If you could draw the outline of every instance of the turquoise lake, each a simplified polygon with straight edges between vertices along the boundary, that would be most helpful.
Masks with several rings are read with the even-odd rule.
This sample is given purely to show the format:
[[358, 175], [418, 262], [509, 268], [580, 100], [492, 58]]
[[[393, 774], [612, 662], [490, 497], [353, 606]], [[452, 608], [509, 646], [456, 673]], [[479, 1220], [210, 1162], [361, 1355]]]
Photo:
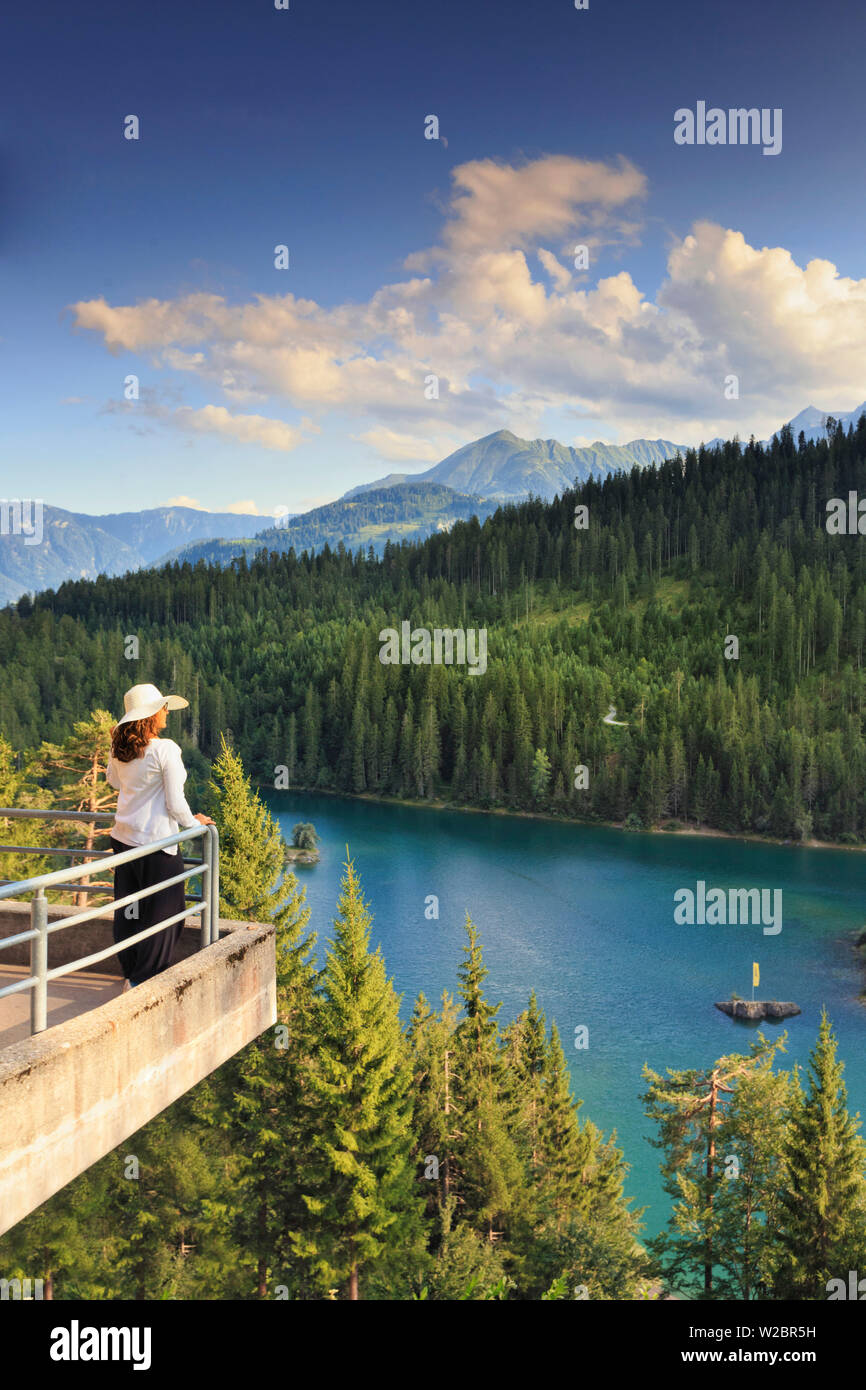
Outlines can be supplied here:
[[[372, 944], [380, 944], [407, 1019], [419, 991], [437, 1005], [444, 988], [456, 994], [467, 909], [482, 934], [489, 1000], [503, 1003], [498, 1019], [504, 1024], [524, 1008], [534, 987], [547, 1019], [558, 1024], [582, 1111], [607, 1133], [614, 1129], [630, 1167], [626, 1190], [645, 1211], [645, 1235], [663, 1227], [669, 1210], [639, 1098], [645, 1061], [654, 1069], [700, 1067], [731, 1051], [747, 1052], [758, 1026], [732, 1022], [713, 1006], [735, 991], [750, 998], [752, 960], [760, 962], [761, 982], [755, 997], [796, 1001], [803, 1014], [782, 1024], [760, 1024], [767, 1037], [787, 1028], [789, 1045], [779, 1064], [805, 1063], [817, 1031], [821, 1007], [825, 1004], [836, 1032], [852, 1111], [866, 1112], [866, 1006], [857, 999], [866, 979], [851, 945], [854, 932], [866, 924], [866, 857], [856, 852], [764, 845], [743, 841], [664, 834], [638, 834], [530, 819], [399, 806], [285, 791], [266, 798], [288, 842], [296, 820], [313, 821], [322, 839], [320, 864], [298, 868], [321, 949], [331, 932], [347, 843], [373, 914]], [[756, 925], [678, 925], [674, 920], [674, 891], [695, 886], [702, 879], [710, 887], [782, 890], [782, 931], [773, 937]], [[439, 898], [439, 920], [425, 919], [425, 899], [433, 893]], [[573, 1042], [579, 1024], [589, 1028], [589, 1048], [578, 1052]]]

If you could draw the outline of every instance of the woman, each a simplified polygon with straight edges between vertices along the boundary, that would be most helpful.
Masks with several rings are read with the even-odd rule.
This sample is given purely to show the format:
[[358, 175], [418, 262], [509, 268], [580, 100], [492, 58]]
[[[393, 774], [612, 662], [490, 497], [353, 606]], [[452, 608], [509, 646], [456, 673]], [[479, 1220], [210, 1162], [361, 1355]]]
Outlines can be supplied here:
[[[154, 685], [140, 684], [127, 691], [124, 697], [125, 712], [113, 730], [106, 780], [119, 792], [115, 822], [110, 835], [111, 849], [117, 854], [177, 833], [178, 829], [214, 823], [208, 816], [192, 813], [182, 793], [186, 775], [179, 746], [171, 740], [158, 738], [167, 723], [167, 711], [188, 707], [188, 701], [176, 695], [163, 696]], [[125, 978], [124, 990], [150, 979], [173, 964], [173, 955], [185, 921], [181, 920], [118, 954]], [[185, 904], [185, 882], [179, 882], [115, 911], [113, 932], [115, 944], [184, 910]], [[117, 867], [114, 871], [115, 900], [173, 877], [183, 871], [183, 858], [178, 844]]]

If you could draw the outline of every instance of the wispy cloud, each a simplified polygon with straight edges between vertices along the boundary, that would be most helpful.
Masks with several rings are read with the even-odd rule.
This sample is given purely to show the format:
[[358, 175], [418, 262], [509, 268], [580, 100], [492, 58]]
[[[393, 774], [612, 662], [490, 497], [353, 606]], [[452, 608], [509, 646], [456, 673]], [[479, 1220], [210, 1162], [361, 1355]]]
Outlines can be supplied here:
[[255, 502], [249, 499], [240, 500], [223, 506], [209, 507], [198, 500], [185, 495], [179, 495], [171, 498], [161, 505], [169, 507], [173, 506], [211, 512], [242, 514], [248, 514], [254, 516], [267, 516], [271, 514], [260, 512]]

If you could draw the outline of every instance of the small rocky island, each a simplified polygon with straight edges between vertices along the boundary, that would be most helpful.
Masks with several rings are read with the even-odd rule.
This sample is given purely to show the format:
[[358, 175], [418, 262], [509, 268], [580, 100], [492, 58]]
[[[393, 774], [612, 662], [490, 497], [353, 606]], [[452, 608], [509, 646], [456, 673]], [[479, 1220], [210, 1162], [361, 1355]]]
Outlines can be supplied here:
[[284, 846], [284, 862], [286, 865], [297, 864], [315, 864], [319, 862], [320, 854], [318, 850], [309, 851], [292, 846]]
[[715, 1003], [715, 1007], [730, 1017], [754, 1021], [766, 1019], [779, 1020], [800, 1015], [802, 1010], [794, 1002], [782, 1002], [773, 1000], [753, 1001], [734, 999]]
[[321, 838], [312, 824], [299, 822], [293, 827], [292, 845], [284, 845], [284, 861], [287, 865], [292, 863], [307, 864], [316, 864], [321, 857], [317, 846]]

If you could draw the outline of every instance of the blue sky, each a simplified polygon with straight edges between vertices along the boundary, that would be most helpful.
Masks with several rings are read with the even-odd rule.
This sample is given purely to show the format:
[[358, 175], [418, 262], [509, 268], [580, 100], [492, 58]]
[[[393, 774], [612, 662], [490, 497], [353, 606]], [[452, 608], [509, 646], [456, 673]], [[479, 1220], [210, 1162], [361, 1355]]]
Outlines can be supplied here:
[[[1, 491], [88, 512], [142, 509], [185, 496], [210, 509], [303, 510], [388, 471], [418, 472], [466, 441], [497, 428], [574, 443], [662, 436], [686, 443], [723, 432], [765, 433], [806, 405], [849, 411], [866, 396], [866, 257], [863, 246], [863, 13], [843, 3], [654, 4], [592, 0], [584, 12], [567, 3], [317, 3], [155, 3], [139, 8], [85, 2], [75, 7], [52, 3], [5, 17], [0, 106], [0, 384], [3, 426]], [[766, 157], [759, 146], [676, 146], [674, 110], [707, 106], [783, 109], [782, 153]], [[573, 269], [574, 245], [590, 246], [589, 270]], [[123, 118], [139, 115], [140, 140], [123, 139]], [[124, 402], [124, 379], [137, 374], [140, 399]], [[274, 269], [274, 246], [289, 245], [289, 269]], [[428, 114], [438, 116], [440, 140], [423, 138]], [[722, 383], [736, 373], [740, 398], [727, 400]], [[438, 400], [424, 395], [429, 373], [439, 376]]]

